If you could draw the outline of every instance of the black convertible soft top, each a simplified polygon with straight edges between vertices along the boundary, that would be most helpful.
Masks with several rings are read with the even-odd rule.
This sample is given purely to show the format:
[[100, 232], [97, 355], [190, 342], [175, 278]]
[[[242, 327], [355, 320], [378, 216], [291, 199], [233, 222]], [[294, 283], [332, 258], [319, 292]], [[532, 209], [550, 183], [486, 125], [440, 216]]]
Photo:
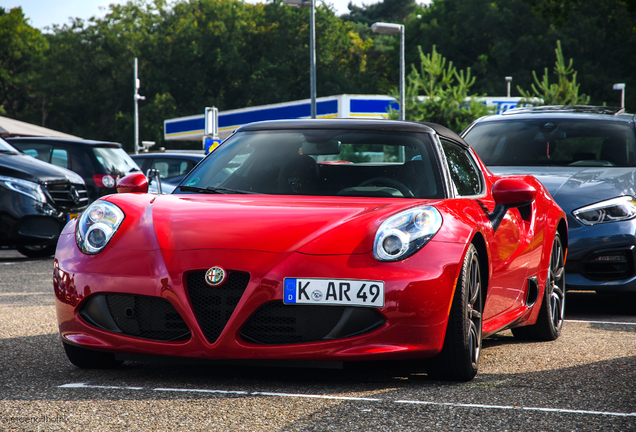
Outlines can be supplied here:
[[406, 132], [435, 133], [456, 142], [466, 148], [470, 146], [454, 132], [447, 128], [441, 125], [433, 123], [400, 121], [377, 119], [298, 119], [296, 120], [276, 120], [251, 123], [240, 127], [236, 132], [251, 131], [274, 130], [288, 129], [290, 130], [299, 129], [360, 129], [378, 131], [393, 131]]

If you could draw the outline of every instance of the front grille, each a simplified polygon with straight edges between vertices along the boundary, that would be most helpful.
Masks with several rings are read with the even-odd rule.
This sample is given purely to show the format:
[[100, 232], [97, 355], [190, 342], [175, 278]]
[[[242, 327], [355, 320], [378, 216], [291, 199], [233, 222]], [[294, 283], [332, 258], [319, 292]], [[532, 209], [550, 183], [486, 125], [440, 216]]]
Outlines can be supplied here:
[[83, 305], [80, 311], [80, 316], [89, 323], [105, 330], [141, 338], [162, 341], [186, 340], [190, 338], [190, 332], [188, 327], [171, 303], [165, 298], [122, 294], [97, 294], [90, 297]]
[[217, 340], [238, 304], [250, 280], [250, 275], [244, 272], [230, 271], [224, 284], [218, 287], [211, 287], [205, 281], [205, 271], [187, 273], [186, 280], [186, 285], [192, 308], [199, 324], [208, 342], [213, 343]]
[[614, 280], [619, 280], [629, 278], [634, 275], [634, 251], [630, 249], [628, 250], [618, 250], [598, 251], [591, 254], [580, 260], [568, 260], [566, 264], [566, 273], [578, 273], [586, 277], [591, 280], [607, 281]]
[[633, 266], [632, 251], [618, 251], [598, 252], [583, 259], [581, 265], [581, 273], [590, 279], [597, 280], [614, 280], [623, 279], [629, 277], [633, 274]]
[[335, 306], [301, 305], [286, 305], [281, 302], [272, 302], [264, 305], [251, 316], [242, 329], [241, 336], [245, 341], [268, 345], [302, 343], [332, 340], [355, 336], [370, 332], [384, 325], [385, 321], [382, 315], [374, 308]]
[[69, 212], [72, 211], [78, 211], [84, 208], [88, 205], [88, 194], [85, 185], [65, 183], [48, 183], [46, 187], [57, 208], [63, 211]]

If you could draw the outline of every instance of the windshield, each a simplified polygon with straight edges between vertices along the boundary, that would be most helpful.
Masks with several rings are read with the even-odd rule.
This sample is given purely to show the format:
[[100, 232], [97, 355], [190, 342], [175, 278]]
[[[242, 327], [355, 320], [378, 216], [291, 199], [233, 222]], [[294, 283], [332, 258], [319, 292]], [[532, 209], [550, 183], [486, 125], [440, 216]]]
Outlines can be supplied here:
[[99, 163], [105, 170], [104, 173], [124, 175], [134, 171], [139, 171], [139, 168], [129, 155], [121, 148], [107, 147], [93, 147], [93, 152]]
[[286, 130], [282, 131], [262, 131], [237, 133], [226, 141], [187, 176], [174, 193], [193, 192], [226, 193], [255, 193], [287, 195], [353, 196], [436, 198], [444, 196], [437, 160], [428, 134], [339, 130]]
[[636, 142], [633, 125], [626, 123], [594, 120], [548, 119], [543, 118], [539, 120], [515, 120], [484, 122], [476, 125], [464, 138], [474, 149], [485, 164], [489, 166], [622, 166], [636, 166]]

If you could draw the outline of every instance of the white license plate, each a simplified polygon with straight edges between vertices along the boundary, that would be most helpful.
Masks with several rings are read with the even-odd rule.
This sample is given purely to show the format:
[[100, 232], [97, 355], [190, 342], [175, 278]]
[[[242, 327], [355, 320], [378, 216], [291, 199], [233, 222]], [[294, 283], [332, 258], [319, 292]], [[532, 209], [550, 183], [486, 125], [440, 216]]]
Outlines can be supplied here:
[[384, 282], [367, 280], [309, 278], [284, 278], [284, 304], [291, 304], [341, 305], [375, 307], [384, 307]]

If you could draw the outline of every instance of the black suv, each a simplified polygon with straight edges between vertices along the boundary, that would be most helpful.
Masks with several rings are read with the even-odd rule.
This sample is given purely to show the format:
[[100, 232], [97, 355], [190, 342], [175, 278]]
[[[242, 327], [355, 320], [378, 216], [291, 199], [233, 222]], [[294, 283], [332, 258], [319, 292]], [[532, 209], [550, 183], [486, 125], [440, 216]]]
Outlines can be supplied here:
[[74, 171], [84, 179], [88, 192], [89, 201], [91, 202], [104, 195], [116, 193], [116, 183], [117, 179], [135, 171], [139, 171], [139, 167], [122, 148], [120, 143], [75, 139], [30, 137], [21, 138], [7, 138], [6, 141], [19, 150], [40, 160]]
[[19, 252], [28, 257], [43, 257], [52, 255], [55, 251], [57, 240], [66, 222], [84, 209], [88, 203], [87, 190], [81, 177], [74, 172], [40, 161], [21, 153], [0, 138], [0, 246], [16, 247]]

